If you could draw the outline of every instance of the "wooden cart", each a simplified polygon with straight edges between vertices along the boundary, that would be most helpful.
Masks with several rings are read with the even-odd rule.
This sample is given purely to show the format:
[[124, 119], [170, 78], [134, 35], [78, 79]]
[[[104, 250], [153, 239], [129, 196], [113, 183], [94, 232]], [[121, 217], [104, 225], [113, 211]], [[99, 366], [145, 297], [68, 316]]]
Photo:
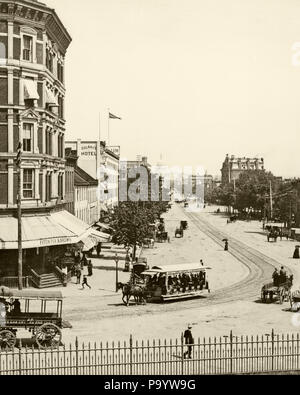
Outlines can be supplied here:
[[277, 286], [275, 286], [273, 282], [264, 285], [261, 290], [261, 299], [263, 303], [271, 302], [271, 303], [277, 300], [281, 304], [285, 301], [289, 300], [290, 298], [291, 293], [292, 281], [291, 280], [287, 280], [287, 281]]
[[[20, 291], [7, 289], [9, 288], [0, 287], [0, 349], [11, 349], [15, 347], [16, 343], [16, 334], [19, 329], [24, 328], [31, 332], [34, 339], [39, 348], [43, 349], [56, 347], [60, 345], [62, 337], [62, 302], [63, 298], [61, 292], [56, 292], [29, 290]], [[50, 304], [55, 306], [53, 310], [49, 308]]]

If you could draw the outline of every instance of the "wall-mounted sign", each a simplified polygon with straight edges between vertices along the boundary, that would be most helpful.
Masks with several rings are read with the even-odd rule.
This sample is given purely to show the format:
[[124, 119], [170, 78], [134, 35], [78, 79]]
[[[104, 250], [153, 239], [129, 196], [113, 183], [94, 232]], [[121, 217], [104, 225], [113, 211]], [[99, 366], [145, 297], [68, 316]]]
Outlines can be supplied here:
[[54, 245], [71, 244], [75, 242], [69, 237], [58, 237], [60, 238], [42, 239], [40, 241], [40, 246], [42, 247]]
[[97, 144], [95, 143], [82, 143], [81, 146], [81, 157], [84, 157], [88, 159], [88, 158], [92, 157], [96, 157], [97, 153]]
[[120, 156], [120, 146], [110, 146], [108, 147], [106, 148], [115, 154], [115, 155]]

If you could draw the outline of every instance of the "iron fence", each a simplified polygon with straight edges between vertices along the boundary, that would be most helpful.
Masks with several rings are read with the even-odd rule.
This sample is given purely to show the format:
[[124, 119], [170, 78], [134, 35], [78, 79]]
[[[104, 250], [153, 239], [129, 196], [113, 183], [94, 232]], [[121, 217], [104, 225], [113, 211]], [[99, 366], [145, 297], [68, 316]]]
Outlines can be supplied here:
[[192, 345], [190, 359], [187, 347], [182, 338], [178, 340], [136, 341], [130, 336], [129, 342], [118, 342], [80, 345], [77, 340], [74, 345], [44, 350], [34, 348], [22, 347], [9, 351], [1, 350], [0, 355], [0, 375], [187, 375], [248, 374], [278, 372], [300, 371], [300, 334], [284, 335], [279, 335], [272, 332], [266, 335], [258, 336], [234, 336], [232, 332], [227, 336], [217, 338], [199, 339]]

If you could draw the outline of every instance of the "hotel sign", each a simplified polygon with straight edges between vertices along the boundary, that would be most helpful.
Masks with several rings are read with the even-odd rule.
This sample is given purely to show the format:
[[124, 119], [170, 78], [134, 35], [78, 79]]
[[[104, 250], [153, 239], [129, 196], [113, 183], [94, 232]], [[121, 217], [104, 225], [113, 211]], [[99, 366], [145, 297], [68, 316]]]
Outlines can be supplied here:
[[96, 157], [97, 153], [97, 144], [95, 143], [82, 143], [81, 146], [81, 157], [82, 157], [87, 159], [92, 157]]

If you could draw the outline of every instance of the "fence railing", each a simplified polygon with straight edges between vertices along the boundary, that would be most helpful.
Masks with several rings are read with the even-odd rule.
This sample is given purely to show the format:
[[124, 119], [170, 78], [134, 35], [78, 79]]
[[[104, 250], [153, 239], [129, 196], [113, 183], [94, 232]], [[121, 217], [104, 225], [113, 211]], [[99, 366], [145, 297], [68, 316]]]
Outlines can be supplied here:
[[[0, 285], [2, 285], [9, 288], [18, 288], [19, 283], [18, 282], [18, 277], [1, 277], [0, 280]], [[24, 276], [26, 277], [22, 277], [22, 284], [23, 288], [28, 288], [31, 286], [31, 282], [32, 280], [31, 276]]]
[[138, 341], [133, 341], [132, 335], [128, 342], [120, 342], [80, 345], [77, 340], [73, 346], [62, 346], [56, 349], [41, 350], [21, 347], [12, 351], [0, 351], [0, 375], [125, 375], [156, 375], [245, 374], [296, 371], [300, 371], [300, 334], [284, 335], [278, 335], [273, 332], [267, 335], [259, 336], [245, 336], [237, 337], [232, 334], [218, 338], [198, 339], [190, 349], [184, 343], [183, 338], [178, 340]]

